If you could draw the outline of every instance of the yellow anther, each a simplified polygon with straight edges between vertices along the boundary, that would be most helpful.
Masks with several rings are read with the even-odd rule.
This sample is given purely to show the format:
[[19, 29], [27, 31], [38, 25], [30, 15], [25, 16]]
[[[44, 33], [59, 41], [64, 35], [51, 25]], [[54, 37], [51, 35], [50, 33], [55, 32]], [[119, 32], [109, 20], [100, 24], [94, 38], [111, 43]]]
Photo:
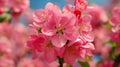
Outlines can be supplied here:
[[41, 16], [44, 18], [42, 19], [46, 19], [46, 16], [43, 12]]
[[17, 3], [20, 3], [22, 1], [20, 0], [16, 0]]
[[84, 6], [84, 2], [79, 2], [80, 6]]

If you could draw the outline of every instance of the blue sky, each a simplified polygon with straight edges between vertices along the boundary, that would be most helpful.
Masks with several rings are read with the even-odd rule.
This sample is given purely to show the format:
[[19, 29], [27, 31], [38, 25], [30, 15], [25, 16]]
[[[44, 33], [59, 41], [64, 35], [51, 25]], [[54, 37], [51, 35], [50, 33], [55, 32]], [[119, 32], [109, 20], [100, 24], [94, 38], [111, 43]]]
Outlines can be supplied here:
[[[51, 2], [57, 4], [62, 8], [66, 3], [65, 0], [30, 0], [31, 8], [34, 9], [44, 8], [44, 6], [45, 6], [47, 2]], [[88, 0], [90, 1], [98, 4], [99, 5], [104, 5], [110, 1], [111, 0]]]

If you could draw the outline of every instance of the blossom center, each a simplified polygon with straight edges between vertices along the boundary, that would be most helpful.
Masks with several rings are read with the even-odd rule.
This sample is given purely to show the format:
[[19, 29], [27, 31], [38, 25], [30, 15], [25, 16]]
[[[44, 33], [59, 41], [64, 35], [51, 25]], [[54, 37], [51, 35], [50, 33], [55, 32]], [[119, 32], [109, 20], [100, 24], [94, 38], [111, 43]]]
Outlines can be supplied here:
[[80, 7], [81, 6], [84, 6], [85, 5], [84, 2], [79, 2]]
[[22, 1], [20, 0], [16, 0], [17, 3], [20, 3]]
[[56, 33], [61, 33], [62, 35], [65, 29], [64, 26], [63, 28], [61, 24], [60, 24], [56, 27], [57, 31]]
[[48, 48], [53, 48], [52, 42], [50, 41], [47, 42], [45, 47]]
[[41, 16], [44, 20], [43, 22], [46, 22], [47, 21], [47, 17], [45, 13], [42, 13]]
[[83, 25], [79, 27], [83, 30], [88, 30], [88, 28], [84, 23]]
[[0, 56], [4, 55], [2, 54], [4, 53], [0, 51]]

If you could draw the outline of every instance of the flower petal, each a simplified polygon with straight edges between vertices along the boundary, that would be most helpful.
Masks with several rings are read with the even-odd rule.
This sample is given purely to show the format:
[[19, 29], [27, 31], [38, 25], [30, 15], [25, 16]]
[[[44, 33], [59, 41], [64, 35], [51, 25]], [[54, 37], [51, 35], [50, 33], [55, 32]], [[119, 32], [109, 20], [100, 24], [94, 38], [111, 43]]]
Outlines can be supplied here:
[[58, 34], [54, 36], [53, 35], [52, 41], [53, 45], [57, 47], [62, 47], [66, 44], [67, 40], [62, 34]]

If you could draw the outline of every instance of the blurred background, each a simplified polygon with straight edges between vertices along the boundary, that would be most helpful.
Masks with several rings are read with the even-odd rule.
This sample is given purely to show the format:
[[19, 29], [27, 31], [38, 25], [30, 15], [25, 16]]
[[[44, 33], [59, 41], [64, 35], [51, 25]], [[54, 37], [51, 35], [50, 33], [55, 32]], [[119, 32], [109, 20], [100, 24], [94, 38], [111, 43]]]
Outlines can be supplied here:
[[[29, 4], [29, 0], [0, 0], [0, 67], [58, 67], [58, 61], [56, 61], [52, 63], [47, 63], [44, 57], [44, 54], [40, 53], [40, 54], [34, 51], [30, 48], [27, 47], [33, 47], [26, 44], [28, 44], [33, 45], [31, 40], [29, 44], [28, 40], [29, 40], [33, 38], [29, 38], [31, 34], [34, 34], [35, 36], [39, 33], [36, 34], [36, 31], [39, 32], [41, 31], [41, 28], [35, 26], [38, 26], [35, 24], [34, 26], [33, 22], [36, 22], [35, 18], [37, 17], [37, 21], [39, 17], [39, 12], [38, 13], [33, 19], [33, 16], [34, 12], [39, 9], [44, 8], [47, 3], [50, 2], [51, 2], [57, 5], [62, 9], [66, 4], [73, 4], [74, 0], [30, 0], [30, 2]], [[93, 43], [95, 47], [95, 50], [91, 53], [93, 53], [93, 56], [91, 57], [86, 57], [85, 62], [80, 59], [78, 59], [76, 60], [80, 62], [75, 62], [73, 67], [116, 67], [119, 65], [119, 67], [120, 67], [120, 0], [87, 0], [89, 5], [88, 7], [94, 7], [86, 9], [86, 12], [92, 16], [91, 22], [92, 32], [93, 36], [95, 37]], [[39, 41], [35, 42], [36, 49], [39, 49], [40, 46], [36, 43]], [[87, 26], [84, 28], [89, 28], [88, 25], [84, 25]], [[89, 50], [86, 50], [86, 53], [89, 52]], [[73, 66], [66, 66], [68, 67], [72, 67]], [[40, 13], [41, 15], [40, 16], [42, 16], [41, 11]], [[49, 53], [47, 54], [50, 54], [50, 51], [48, 51]], [[31, 59], [34, 58], [37, 57], [36, 59]], [[89, 36], [88, 34], [88, 38], [89, 40]]]

